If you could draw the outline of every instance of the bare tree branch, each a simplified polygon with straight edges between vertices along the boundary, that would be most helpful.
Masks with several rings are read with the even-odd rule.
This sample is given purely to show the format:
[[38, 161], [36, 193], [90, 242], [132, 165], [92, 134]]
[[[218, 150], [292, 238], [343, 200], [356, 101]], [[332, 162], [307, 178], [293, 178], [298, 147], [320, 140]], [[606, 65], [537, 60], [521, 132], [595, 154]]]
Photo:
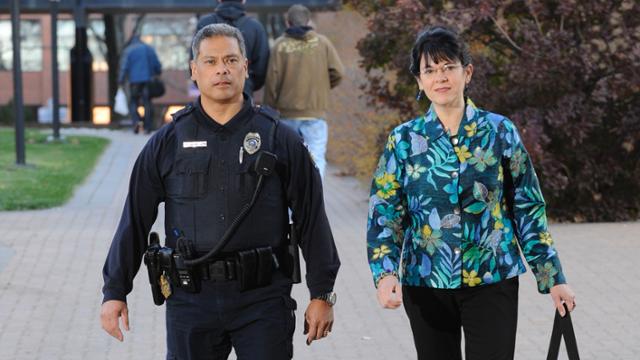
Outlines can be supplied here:
[[505, 38], [516, 50], [521, 51], [522, 51], [522, 48], [515, 43], [515, 42], [508, 34], [500, 25], [498, 21], [492, 16], [490, 17], [494, 24]]
[[131, 35], [130, 40], [133, 36], [138, 35], [139, 35], [142, 27], [144, 23], [144, 19], [146, 15], [147, 14], [141, 14], [136, 18], [135, 22]]

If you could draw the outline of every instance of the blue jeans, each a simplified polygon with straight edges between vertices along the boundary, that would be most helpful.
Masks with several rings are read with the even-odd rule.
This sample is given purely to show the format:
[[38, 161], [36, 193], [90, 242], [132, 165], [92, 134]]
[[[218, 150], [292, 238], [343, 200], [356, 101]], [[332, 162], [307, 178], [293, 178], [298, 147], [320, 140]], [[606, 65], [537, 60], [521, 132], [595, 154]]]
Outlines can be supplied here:
[[316, 119], [301, 120], [295, 119], [281, 119], [282, 122], [301, 135], [319, 171], [322, 178], [324, 178], [324, 176], [326, 165], [326, 156], [325, 158], [328, 138], [328, 126], [325, 119]]

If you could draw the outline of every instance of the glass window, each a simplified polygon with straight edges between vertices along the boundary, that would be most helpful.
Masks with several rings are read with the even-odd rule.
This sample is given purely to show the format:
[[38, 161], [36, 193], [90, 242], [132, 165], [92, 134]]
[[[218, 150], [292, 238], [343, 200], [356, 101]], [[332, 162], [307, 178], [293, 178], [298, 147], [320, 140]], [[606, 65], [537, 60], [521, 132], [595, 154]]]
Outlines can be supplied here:
[[189, 51], [195, 26], [190, 16], [173, 16], [171, 17], [157, 17], [145, 19], [141, 31], [141, 38], [155, 49], [162, 64], [164, 70], [187, 70], [189, 67]]
[[[21, 46], [21, 61], [22, 71], [42, 71], [43, 67], [43, 58], [42, 29], [40, 21], [36, 20], [22, 20], [20, 24], [21, 32], [20, 42]], [[0, 71], [12, 70], [13, 66], [12, 26], [11, 20], [0, 20]]]
[[75, 24], [73, 20], [58, 20], [58, 61], [59, 71], [70, 71], [70, 49], [74, 46], [75, 40]]
[[[108, 71], [106, 59], [106, 46], [100, 38], [104, 38], [104, 22], [99, 19], [90, 19], [88, 25], [87, 31], [88, 47], [93, 59], [92, 67], [93, 71]], [[70, 71], [70, 52], [75, 44], [75, 22], [72, 20], [58, 20], [58, 53], [59, 71]]]
[[88, 47], [92, 55], [93, 59], [92, 67], [93, 71], [108, 71], [108, 64], [106, 59], [107, 49], [105, 42], [101, 39], [105, 39], [105, 25], [103, 19], [90, 19], [88, 23], [87, 35], [88, 41]]

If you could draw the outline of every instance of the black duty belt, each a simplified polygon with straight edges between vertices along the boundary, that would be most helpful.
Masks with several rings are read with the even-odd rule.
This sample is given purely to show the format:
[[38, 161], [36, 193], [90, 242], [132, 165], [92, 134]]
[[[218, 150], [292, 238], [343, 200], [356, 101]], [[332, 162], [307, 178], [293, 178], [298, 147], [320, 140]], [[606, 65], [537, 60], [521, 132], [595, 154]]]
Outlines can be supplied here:
[[[195, 267], [202, 280], [214, 281], [215, 282], [232, 281], [238, 279], [240, 272], [238, 260], [235, 253], [227, 253], [227, 254], [194, 266]], [[281, 268], [286, 256], [286, 247], [281, 247], [273, 249], [273, 267], [274, 271]]]
[[220, 281], [229, 281], [237, 279], [237, 261], [232, 258], [208, 262], [203, 264], [197, 265], [200, 269], [199, 273], [200, 273], [202, 280], [207, 280], [219, 282]]

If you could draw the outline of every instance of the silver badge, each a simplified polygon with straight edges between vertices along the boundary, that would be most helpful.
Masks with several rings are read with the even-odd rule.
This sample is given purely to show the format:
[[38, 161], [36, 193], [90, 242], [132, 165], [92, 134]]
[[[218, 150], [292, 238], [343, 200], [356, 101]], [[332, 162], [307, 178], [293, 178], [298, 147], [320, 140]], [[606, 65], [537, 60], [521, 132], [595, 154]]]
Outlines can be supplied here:
[[261, 139], [259, 133], [253, 133], [249, 132], [251, 133], [247, 133], [244, 139], [243, 146], [246, 152], [251, 155], [255, 153], [260, 149], [261, 143]]

